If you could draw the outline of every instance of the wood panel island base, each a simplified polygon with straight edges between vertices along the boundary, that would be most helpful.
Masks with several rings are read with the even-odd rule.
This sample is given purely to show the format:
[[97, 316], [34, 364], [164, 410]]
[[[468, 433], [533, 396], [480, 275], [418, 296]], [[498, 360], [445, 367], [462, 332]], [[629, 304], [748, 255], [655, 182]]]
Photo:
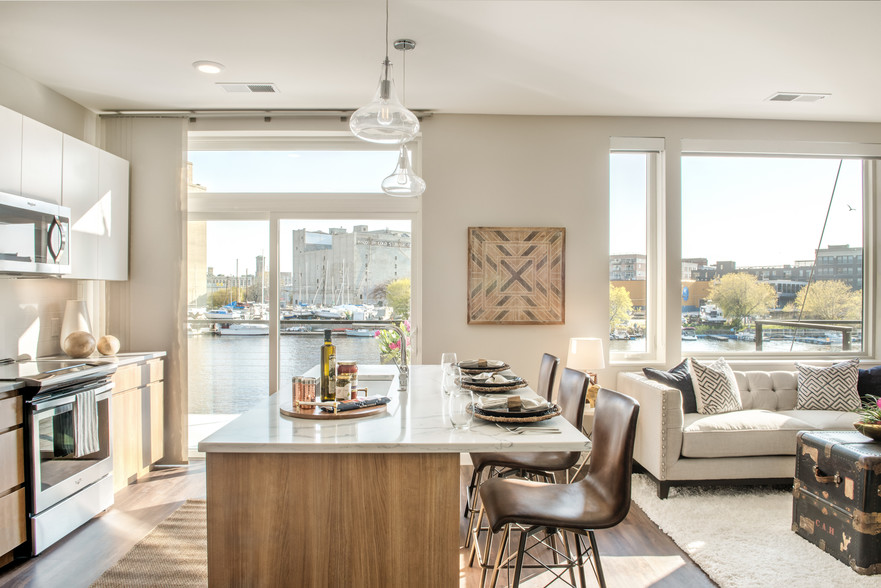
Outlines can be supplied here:
[[[278, 405], [291, 401], [290, 386], [277, 392], [198, 444], [207, 458], [207, 525], [209, 585], [213, 587], [242, 586], [267, 587], [288, 586], [398, 587], [443, 588], [459, 586], [459, 453], [477, 452], [522, 451], [577, 451], [589, 449], [589, 441], [561, 416], [530, 426], [560, 430], [556, 433], [517, 435], [486, 421], [477, 421], [466, 431], [452, 430], [442, 389], [440, 366], [412, 366], [407, 392], [399, 392], [397, 377], [390, 384], [388, 412], [357, 419], [322, 421], [281, 416]], [[395, 373], [392, 366], [360, 366], [359, 374], [367, 376]], [[526, 388], [516, 391], [521, 395], [535, 394]]]
[[458, 533], [459, 459], [457, 454], [227, 454], [211, 453], [207, 455], [208, 548], [210, 586], [368, 586], [372, 587], [457, 586]]

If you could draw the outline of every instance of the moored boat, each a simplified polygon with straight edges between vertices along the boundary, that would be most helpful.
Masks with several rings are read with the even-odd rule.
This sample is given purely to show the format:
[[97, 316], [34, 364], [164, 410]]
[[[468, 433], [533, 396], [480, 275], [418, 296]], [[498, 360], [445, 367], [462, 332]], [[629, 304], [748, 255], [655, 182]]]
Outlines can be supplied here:
[[218, 335], [227, 336], [254, 336], [269, 335], [269, 326], [262, 324], [236, 323], [237, 324], [222, 325], [215, 331]]

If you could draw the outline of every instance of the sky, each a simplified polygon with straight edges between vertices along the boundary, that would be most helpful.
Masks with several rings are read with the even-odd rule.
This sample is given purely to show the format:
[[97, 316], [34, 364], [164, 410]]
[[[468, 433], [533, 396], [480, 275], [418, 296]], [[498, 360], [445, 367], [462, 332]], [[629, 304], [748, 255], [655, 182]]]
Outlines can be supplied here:
[[[732, 260], [741, 266], [793, 264], [797, 260], [812, 260], [820, 239], [827, 211], [829, 216], [821, 248], [831, 245], [862, 246], [862, 182], [861, 161], [844, 159], [832, 204], [829, 208], [840, 160], [772, 157], [726, 157], [682, 156], [682, 257], [687, 258], [707, 258], [711, 264], [717, 261]], [[611, 200], [611, 253], [645, 253], [645, 216], [645, 164], [642, 156], [633, 154], [612, 155]]]

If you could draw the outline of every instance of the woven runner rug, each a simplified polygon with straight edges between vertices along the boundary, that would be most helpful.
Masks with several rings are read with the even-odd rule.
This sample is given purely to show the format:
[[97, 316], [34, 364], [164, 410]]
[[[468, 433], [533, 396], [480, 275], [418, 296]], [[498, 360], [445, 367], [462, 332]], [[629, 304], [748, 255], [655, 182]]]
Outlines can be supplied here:
[[208, 585], [207, 571], [206, 500], [189, 500], [153, 530], [93, 584], [93, 588], [197, 586], [203, 587]]
[[657, 498], [655, 484], [645, 475], [633, 475], [632, 498], [646, 514], [667, 534], [722, 588], [741, 588], [790, 586], [799, 588], [862, 587], [881, 588], [881, 575], [863, 576], [791, 531], [792, 513], [792, 492], [761, 487], [671, 488], [669, 498], [662, 500]]

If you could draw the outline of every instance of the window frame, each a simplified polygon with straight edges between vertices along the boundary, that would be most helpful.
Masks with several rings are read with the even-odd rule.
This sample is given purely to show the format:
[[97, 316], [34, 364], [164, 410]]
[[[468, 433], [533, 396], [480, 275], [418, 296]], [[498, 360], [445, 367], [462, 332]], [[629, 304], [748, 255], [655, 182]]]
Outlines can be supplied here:
[[[662, 318], [666, 311], [666, 296], [662, 278], [666, 275], [665, 243], [666, 229], [664, 170], [666, 166], [665, 151], [665, 139], [652, 137], [610, 137], [609, 156], [618, 153], [642, 153], [646, 155], [646, 330], [646, 347], [644, 351], [609, 351], [609, 361], [611, 365], [642, 364], [648, 362], [655, 362], [664, 356], [666, 336], [666, 321]], [[608, 192], [611, 199], [611, 181]], [[607, 282], [611, 278], [607, 274]]]
[[[682, 138], [678, 168], [682, 173], [682, 159], [689, 156], [772, 157], [797, 158], [862, 159], [863, 192], [862, 197], [863, 215], [862, 222], [863, 238], [859, 245], [862, 249], [862, 263], [863, 342], [861, 351], [786, 352], [731, 352], [725, 356], [733, 361], [778, 363], [802, 360], [835, 360], [846, 358], [874, 359], [877, 347], [875, 291], [876, 256], [873, 246], [876, 239], [877, 214], [878, 208], [875, 203], [879, 190], [878, 181], [881, 175], [881, 144], [841, 142], [737, 140], [689, 139]], [[703, 351], [690, 351], [689, 356], [706, 359], [719, 357], [719, 352]], [[820, 257], [817, 261], [817, 270], [821, 271], [826, 264], [823, 260], [828, 258]], [[680, 183], [680, 215], [682, 209]], [[679, 357], [683, 356], [680, 345]], [[681, 251], [676, 252], [681, 259]]]
[[[422, 196], [414, 198], [395, 198], [382, 193], [313, 193], [189, 192], [187, 198], [187, 221], [235, 220], [265, 220], [269, 222], [269, 285], [270, 299], [279, 300], [279, 230], [281, 220], [383, 220], [409, 220], [411, 224], [411, 364], [421, 363], [422, 274]], [[287, 150], [348, 149], [356, 151], [375, 150], [397, 150], [396, 146], [380, 146], [358, 140], [349, 133], [284, 131], [278, 132], [192, 132], [187, 150]], [[280, 341], [278, 304], [269, 304], [269, 328], [269, 394], [274, 393], [280, 387]], [[421, 136], [410, 142], [413, 170], [421, 174]]]

